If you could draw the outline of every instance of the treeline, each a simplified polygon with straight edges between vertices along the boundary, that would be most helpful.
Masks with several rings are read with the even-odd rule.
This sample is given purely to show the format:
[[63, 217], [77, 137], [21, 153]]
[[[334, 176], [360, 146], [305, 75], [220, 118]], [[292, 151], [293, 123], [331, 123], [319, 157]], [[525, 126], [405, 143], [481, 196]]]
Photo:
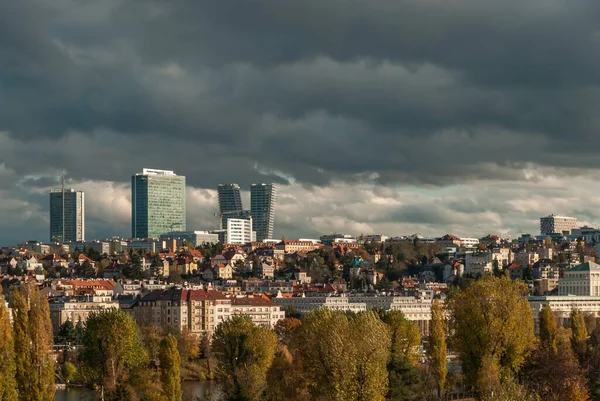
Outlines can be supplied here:
[[[576, 310], [572, 312], [568, 327], [558, 327], [556, 318], [548, 306], [541, 309], [539, 321], [539, 336], [534, 336], [534, 323], [525, 285], [506, 278], [487, 277], [472, 283], [465, 289], [453, 288], [444, 305], [434, 300], [429, 336], [422, 340], [419, 328], [397, 311], [377, 310], [355, 313], [319, 309], [304, 316], [302, 320], [292, 317], [281, 320], [274, 329], [254, 325], [249, 318], [237, 316], [219, 325], [212, 337], [197, 338], [186, 333], [169, 333], [157, 327], [139, 327], [130, 315], [118, 309], [91, 315], [84, 327], [65, 324], [58, 337], [79, 344], [79, 352], [63, 355], [56, 370], [51, 352], [52, 334], [47, 301], [33, 284], [25, 284], [13, 293], [13, 324], [2, 301], [0, 308], [0, 400], [53, 400], [55, 373], [66, 380], [93, 388], [107, 400], [182, 400], [181, 378], [216, 379], [220, 384], [222, 399], [230, 401], [379, 400], [410, 401], [447, 400], [459, 396], [488, 401], [563, 401], [600, 400], [600, 332], [595, 319]], [[447, 370], [446, 351], [458, 356], [462, 370]]]

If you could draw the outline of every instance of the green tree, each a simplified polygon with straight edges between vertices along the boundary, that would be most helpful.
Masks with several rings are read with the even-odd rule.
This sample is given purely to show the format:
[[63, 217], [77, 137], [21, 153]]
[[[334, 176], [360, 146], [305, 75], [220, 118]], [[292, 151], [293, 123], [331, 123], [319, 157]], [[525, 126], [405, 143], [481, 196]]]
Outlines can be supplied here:
[[[319, 309], [308, 314], [305, 318], [296, 341], [295, 347], [309, 382], [311, 399], [320, 400], [383, 400], [387, 392], [388, 384], [386, 367], [390, 357], [391, 339], [391, 328], [382, 322], [374, 311], [356, 314], [346, 314], [341, 312]], [[302, 346], [310, 343], [309, 347]]]
[[554, 314], [549, 304], [546, 304], [542, 309], [539, 314], [539, 331], [540, 347], [545, 349], [554, 354], [558, 352], [556, 340], [556, 322]]
[[5, 304], [4, 297], [0, 296], [0, 401], [17, 401], [16, 381], [15, 376], [16, 372], [14, 346], [12, 329], [8, 311]]
[[390, 328], [380, 320], [377, 314], [373, 312], [359, 313], [357, 317], [351, 320], [352, 340], [351, 345], [354, 349], [355, 357], [354, 361], [356, 376], [353, 381], [355, 386], [356, 401], [384, 401], [388, 389], [387, 364], [390, 358], [391, 337]]
[[81, 357], [88, 380], [98, 387], [103, 386], [110, 391], [116, 390], [118, 384], [123, 384], [137, 371], [146, 364], [147, 354], [141, 342], [138, 326], [130, 315], [118, 309], [113, 309], [99, 313], [91, 313], [87, 321], [86, 328], [83, 338], [83, 350]]
[[62, 365], [61, 369], [61, 373], [63, 378], [66, 382], [68, 384], [74, 379], [77, 373], [77, 368], [72, 363], [67, 361]]
[[72, 321], [68, 320], [59, 327], [58, 336], [60, 340], [68, 343], [71, 342], [71, 343], [77, 341], [77, 330], [74, 325]]
[[177, 346], [177, 341], [175, 337], [171, 335], [169, 335], [161, 341], [159, 356], [161, 372], [161, 376], [162, 389], [169, 401], [180, 401], [182, 398], [181, 379], [180, 372], [180, 358]]
[[580, 363], [583, 363], [586, 355], [587, 347], [587, 339], [588, 335], [583, 313], [582, 311], [577, 309], [573, 309], [570, 316], [571, 324], [571, 342], [573, 350], [579, 359]]
[[440, 399], [442, 398], [447, 374], [446, 357], [446, 343], [445, 324], [443, 310], [441, 303], [437, 300], [435, 300], [432, 305], [431, 309], [432, 315], [432, 319], [430, 325], [430, 332], [427, 353], [427, 358], [437, 385], [438, 394]]
[[387, 311], [379, 310], [378, 312], [382, 321], [390, 327], [391, 331], [391, 353], [398, 358], [405, 358], [413, 365], [418, 364], [419, 352], [419, 347], [421, 343], [421, 332], [418, 326], [404, 317], [403, 313], [397, 310]]
[[527, 356], [531, 352], [535, 339], [533, 328], [533, 317], [528, 301], [523, 297], [528, 294], [528, 287], [522, 282], [513, 282], [507, 278], [486, 277], [475, 282], [467, 289], [454, 294], [447, 301], [447, 307], [450, 312], [452, 329], [451, 344], [458, 353], [461, 361], [466, 384], [481, 394], [484, 390], [481, 379], [484, 374], [489, 382], [499, 381], [501, 374], [518, 373]]
[[387, 400], [394, 401], [420, 401], [424, 399], [424, 385], [421, 374], [417, 368], [411, 364], [407, 358], [393, 355], [388, 365], [389, 391], [388, 389]]
[[236, 316], [220, 324], [213, 335], [213, 351], [218, 363], [218, 376], [225, 384], [225, 394], [229, 400], [240, 400], [249, 401], [261, 399], [267, 383], [266, 375], [273, 362], [277, 346], [277, 335], [268, 328], [255, 326], [248, 317]]
[[55, 391], [54, 380], [54, 360], [51, 354], [53, 338], [48, 301], [41, 295], [37, 286], [32, 283], [23, 283], [20, 288], [16, 289], [13, 294], [14, 338], [15, 359], [17, 369], [16, 373], [17, 387], [21, 400], [32, 401], [53, 400]]

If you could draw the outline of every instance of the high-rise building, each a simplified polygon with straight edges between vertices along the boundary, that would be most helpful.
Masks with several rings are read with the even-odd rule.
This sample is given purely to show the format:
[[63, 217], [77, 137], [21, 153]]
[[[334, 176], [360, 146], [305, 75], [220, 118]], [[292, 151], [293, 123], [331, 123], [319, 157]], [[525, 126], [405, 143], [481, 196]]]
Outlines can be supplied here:
[[253, 221], [253, 229], [256, 233], [256, 240], [261, 241], [272, 238], [274, 230], [274, 212], [276, 200], [276, 185], [272, 183], [270, 184], [252, 184], [250, 193], [251, 197], [251, 213]]
[[545, 217], [540, 218], [540, 231], [542, 235], [563, 234], [569, 235], [573, 229], [578, 228], [578, 223], [577, 218], [563, 216], [553, 215]]
[[142, 172], [132, 176], [132, 238], [159, 238], [161, 234], [165, 234], [174, 231], [186, 231], [186, 185], [185, 176], [176, 175], [173, 171], [150, 169], [144, 168]]
[[238, 184], [218, 184], [218, 193], [219, 209], [221, 213], [225, 213], [230, 212], [243, 210], [241, 196], [240, 188]]
[[71, 189], [60, 188], [51, 190], [50, 195], [50, 241], [63, 243], [75, 241], [85, 241], [85, 217], [84, 192]]

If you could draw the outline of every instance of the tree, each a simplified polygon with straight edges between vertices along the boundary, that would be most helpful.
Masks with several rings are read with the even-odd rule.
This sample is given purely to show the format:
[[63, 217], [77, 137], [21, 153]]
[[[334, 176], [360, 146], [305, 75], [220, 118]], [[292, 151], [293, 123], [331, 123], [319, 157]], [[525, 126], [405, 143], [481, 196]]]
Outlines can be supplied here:
[[[386, 367], [390, 356], [391, 340], [391, 329], [381, 321], [375, 312], [366, 312], [353, 315], [324, 309], [319, 309], [306, 315], [298, 336], [295, 347], [309, 382], [310, 399], [321, 400], [383, 400], [387, 392], [388, 384]], [[310, 347], [301, 347], [308, 343]]]
[[430, 331], [427, 356], [434, 377], [436, 381], [439, 398], [442, 399], [444, 390], [447, 372], [446, 359], [446, 350], [445, 325], [443, 311], [442, 307], [439, 301], [435, 300], [432, 305], [431, 309], [432, 315], [432, 319], [430, 325]]
[[4, 299], [0, 294], [0, 401], [17, 401], [16, 381], [15, 376], [16, 372], [14, 346], [13, 335], [9, 316]]
[[552, 310], [549, 304], [545, 304], [539, 314], [539, 324], [540, 326], [539, 331], [540, 347], [547, 350], [553, 354], [556, 354], [558, 351], [556, 341], [556, 321]]
[[174, 336], [169, 335], [161, 341], [159, 357], [160, 361], [162, 390], [169, 401], [181, 401], [182, 395], [180, 369], [180, 359], [177, 347], [177, 341]]
[[267, 390], [264, 397], [268, 401], [307, 401], [309, 396], [308, 391], [308, 382], [303, 376], [302, 368], [299, 361], [295, 360], [289, 350], [285, 345], [280, 345], [277, 350], [273, 363], [267, 374]]
[[96, 386], [105, 386], [109, 391], [116, 390], [118, 384], [126, 383], [133, 373], [146, 364], [147, 354], [141, 342], [138, 326], [130, 315], [118, 309], [114, 309], [98, 313], [92, 313], [88, 318], [83, 339], [83, 350], [81, 357], [89, 381]]
[[71, 320], [68, 320], [59, 327], [58, 336], [62, 341], [69, 343], [76, 342], [77, 338], [77, 330]]
[[418, 326], [405, 318], [401, 311], [394, 310], [390, 311], [379, 310], [378, 312], [382, 321], [390, 327], [391, 331], [391, 353], [398, 358], [406, 358], [414, 366], [418, 363], [419, 353], [419, 347], [421, 343], [421, 333]]
[[377, 314], [372, 312], [359, 313], [357, 317], [351, 320], [352, 340], [351, 345], [354, 349], [355, 357], [354, 361], [356, 376], [353, 381], [355, 385], [355, 401], [383, 401], [388, 391], [387, 363], [390, 357], [391, 337], [390, 328], [380, 320]]
[[577, 309], [573, 309], [570, 316], [571, 324], [571, 342], [573, 350], [579, 359], [580, 363], [583, 363], [586, 355], [587, 347], [587, 330], [584, 318], [582, 311]]
[[266, 374], [273, 361], [277, 347], [277, 335], [268, 328], [255, 326], [249, 318], [240, 316], [236, 316], [220, 324], [213, 335], [213, 351], [218, 362], [218, 375], [225, 384], [224, 389], [228, 400], [260, 400], [266, 386], [267, 381]]
[[347, 316], [342, 313], [324, 309], [318, 309], [307, 314], [304, 319], [296, 346], [297, 349], [304, 344], [311, 345], [296, 353], [301, 359], [305, 374], [309, 381], [309, 389], [312, 400], [328, 400], [339, 401], [352, 399], [353, 378], [356, 376], [352, 343], [352, 337], [351, 326]]
[[17, 389], [21, 400], [53, 400], [55, 391], [54, 380], [54, 360], [51, 354], [53, 338], [48, 301], [41, 295], [37, 286], [32, 283], [23, 283], [20, 288], [14, 290], [13, 298], [14, 334], [14, 346], [15, 352]]
[[72, 363], [67, 361], [62, 365], [61, 369], [61, 373], [63, 378], [66, 382], [68, 384], [74, 379], [77, 373], [77, 368]]
[[287, 317], [287, 318], [279, 320], [275, 326], [274, 331], [278, 335], [280, 340], [283, 344], [288, 345], [293, 341], [295, 336], [297, 335], [298, 331], [302, 324], [301, 320], [295, 318]]
[[451, 339], [453, 348], [458, 352], [461, 361], [466, 384], [481, 394], [483, 390], [480, 379], [483, 374], [494, 374], [496, 378], [487, 377], [489, 381], [499, 379], [501, 373], [517, 373], [523, 364], [527, 355], [531, 352], [535, 338], [533, 330], [533, 316], [528, 302], [524, 297], [528, 292], [527, 286], [520, 282], [513, 282], [507, 278], [486, 277], [477, 281], [465, 290], [454, 294], [447, 300], [447, 306], [451, 316], [451, 325], [453, 332]]
[[[522, 371], [523, 381], [527, 386], [531, 390], [538, 394], [545, 401], [557, 401], [568, 400], [571, 393], [575, 391], [581, 395], [581, 390], [585, 388], [585, 381], [583, 373], [579, 366], [577, 359], [571, 347], [569, 329], [558, 329], [556, 332], [556, 352], [550, 347], [546, 346], [540, 340], [540, 347], [534, 351]], [[560, 372], [559, 376], [555, 372]]]
[[391, 401], [419, 401], [423, 399], [424, 385], [421, 375], [417, 368], [410, 363], [406, 358], [392, 355], [391, 359], [388, 365], [389, 388], [387, 396], [387, 399]]

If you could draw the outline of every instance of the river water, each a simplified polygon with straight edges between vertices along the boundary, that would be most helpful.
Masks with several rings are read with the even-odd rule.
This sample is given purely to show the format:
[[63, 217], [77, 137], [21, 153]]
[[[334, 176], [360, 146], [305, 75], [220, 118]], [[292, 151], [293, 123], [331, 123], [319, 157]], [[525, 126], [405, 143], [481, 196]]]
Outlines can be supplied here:
[[[219, 401], [221, 393], [216, 383], [210, 382], [182, 382], [183, 397], [183, 401], [193, 401], [195, 396], [200, 397], [203, 397], [207, 390], [211, 392], [211, 401]], [[64, 390], [57, 390], [55, 396], [55, 401], [94, 401], [98, 395], [95, 393], [87, 389], [77, 388], [71, 388]]]

